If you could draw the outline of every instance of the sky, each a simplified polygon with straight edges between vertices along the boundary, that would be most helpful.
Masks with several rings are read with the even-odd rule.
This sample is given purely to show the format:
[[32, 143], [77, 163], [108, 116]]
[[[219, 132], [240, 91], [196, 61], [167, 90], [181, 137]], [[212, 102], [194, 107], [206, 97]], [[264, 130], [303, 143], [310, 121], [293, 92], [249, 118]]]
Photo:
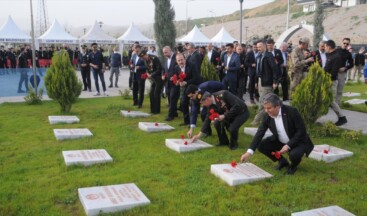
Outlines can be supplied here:
[[[100, 21], [107, 25], [118, 26], [126, 26], [133, 22], [137, 25], [144, 24], [149, 24], [154, 22], [154, 5], [153, 0], [44, 0], [46, 3], [50, 25], [55, 18], [64, 26], [70, 26], [74, 27], [83, 26], [91, 26], [96, 21]], [[190, 19], [220, 16], [232, 13], [240, 9], [240, 5], [239, 0], [171, 0], [171, 3], [174, 8], [176, 16], [176, 20], [186, 20], [187, 16]], [[9, 15], [13, 18], [14, 22], [24, 31], [30, 30], [30, 0], [0, 0], [1, 11], [0, 16], [0, 25], [1, 27]], [[256, 7], [274, 1], [272, 0], [244, 0], [243, 5], [243, 9]], [[38, 16], [39, 0], [33, 0], [34, 17], [35, 23]]]

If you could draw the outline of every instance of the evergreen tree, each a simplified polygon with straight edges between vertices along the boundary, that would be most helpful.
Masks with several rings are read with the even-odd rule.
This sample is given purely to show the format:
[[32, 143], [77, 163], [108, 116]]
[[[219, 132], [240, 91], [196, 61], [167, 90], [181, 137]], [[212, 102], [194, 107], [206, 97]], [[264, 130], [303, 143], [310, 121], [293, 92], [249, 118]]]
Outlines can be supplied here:
[[73, 67], [70, 61], [67, 51], [61, 50], [59, 54], [55, 52], [52, 61], [52, 65], [47, 71], [45, 78], [45, 84], [48, 96], [56, 101], [60, 104], [61, 108], [61, 112], [69, 112], [73, 104], [81, 93], [82, 87], [82, 83], [78, 79]]
[[297, 87], [292, 97], [291, 105], [297, 108], [301, 115], [304, 121], [307, 128], [310, 129], [311, 127], [316, 121], [319, 118], [323, 115], [327, 114], [329, 106], [331, 105], [332, 99], [332, 83], [330, 75], [323, 70], [317, 62], [310, 66], [308, 74]]
[[203, 59], [200, 70], [202, 76], [205, 81], [218, 81], [219, 79], [219, 77], [216, 71], [216, 69], [214, 65], [212, 64], [211, 63], [206, 55]]
[[175, 46], [176, 30], [174, 23], [175, 16], [175, 12], [171, 4], [170, 0], [153, 0], [155, 4], [155, 17], [154, 28], [156, 44], [158, 45], [157, 52], [158, 52], [158, 56], [162, 58], [163, 54], [162, 53], [162, 48], [165, 46], [170, 46], [173, 50]]
[[313, 45], [316, 50], [318, 48], [318, 44], [323, 38], [324, 31], [323, 22], [325, 17], [324, 14], [324, 9], [322, 5], [321, 4], [321, 0], [315, 0], [316, 8], [314, 15], [314, 26]]

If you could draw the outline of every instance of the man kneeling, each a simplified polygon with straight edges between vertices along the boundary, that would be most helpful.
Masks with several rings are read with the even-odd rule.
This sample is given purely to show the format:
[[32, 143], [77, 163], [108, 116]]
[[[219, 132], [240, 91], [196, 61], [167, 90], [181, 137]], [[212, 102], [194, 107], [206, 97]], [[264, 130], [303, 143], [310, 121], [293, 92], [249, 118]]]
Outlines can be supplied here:
[[[280, 170], [285, 167], [288, 167], [287, 174], [291, 175], [295, 173], [300, 162], [304, 154], [309, 155], [313, 149], [313, 144], [306, 131], [304, 123], [297, 109], [289, 106], [283, 105], [279, 97], [272, 93], [265, 95], [263, 101], [264, 109], [267, 114], [264, 118], [247, 152], [241, 156], [241, 162], [247, 161], [257, 148], [265, 155], [275, 162], [275, 161], [279, 160], [279, 164], [275, 169]], [[262, 140], [262, 139], [268, 128], [274, 135]], [[289, 153], [289, 157], [291, 164], [282, 156], [287, 152]]]

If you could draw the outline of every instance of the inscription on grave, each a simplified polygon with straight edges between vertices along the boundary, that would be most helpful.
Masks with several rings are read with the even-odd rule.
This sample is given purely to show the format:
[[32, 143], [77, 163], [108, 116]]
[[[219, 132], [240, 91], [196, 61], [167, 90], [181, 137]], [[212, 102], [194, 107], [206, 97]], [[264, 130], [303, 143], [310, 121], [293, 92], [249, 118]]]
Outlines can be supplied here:
[[99, 149], [95, 150], [84, 150], [66, 151], [62, 151], [66, 165], [68, 166], [76, 164], [81, 164], [85, 166], [89, 166], [90, 165], [99, 163], [112, 162], [113, 160], [106, 150], [102, 149]]
[[316, 160], [323, 161], [327, 163], [330, 163], [344, 158], [351, 157], [353, 154], [354, 153], [340, 148], [339, 148], [325, 144], [321, 144], [323, 145], [315, 145], [313, 150], [310, 154], [309, 157]]
[[48, 117], [50, 124], [54, 124], [65, 123], [69, 124], [74, 123], [78, 123], [80, 121], [78, 117], [76, 116], [48, 116]]

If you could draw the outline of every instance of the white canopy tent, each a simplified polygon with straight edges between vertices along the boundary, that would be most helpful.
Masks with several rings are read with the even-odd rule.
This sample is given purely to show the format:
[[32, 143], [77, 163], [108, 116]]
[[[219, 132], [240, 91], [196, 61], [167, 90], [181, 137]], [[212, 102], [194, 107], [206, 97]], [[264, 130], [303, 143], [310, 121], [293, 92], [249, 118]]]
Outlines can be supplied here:
[[233, 43], [231, 42], [236, 41], [236, 39], [231, 36], [225, 29], [223, 26], [220, 31], [211, 39], [211, 42], [216, 45], [221, 45], [229, 43]]
[[195, 25], [193, 29], [186, 35], [177, 41], [182, 42], [188, 42], [193, 43], [196, 45], [206, 45], [211, 42], [209, 38], [206, 37], [199, 29], [196, 25]]
[[30, 43], [31, 41], [31, 37], [20, 30], [11, 17], [10, 15], [7, 20], [4, 24], [0, 29], [0, 42], [11, 43]]
[[84, 44], [96, 43], [101, 44], [116, 44], [117, 42], [117, 40], [111, 36], [105, 33], [100, 27], [97, 21], [96, 20], [94, 24], [86, 34], [80, 38], [80, 42]]
[[64, 29], [55, 18], [50, 28], [42, 35], [38, 38], [38, 42], [40, 43], [53, 44], [76, 44], [78, 43], [78, 39], [74, 37], [67, 33]]
[[131, 44], [137, 41], [141, 44], [155, 44], [155, 41], [146, 37], [138, 30], [134, 24], [135, 23], [131, 23], [129, 27], [125, 33], [117, 39], [122, 44]]

